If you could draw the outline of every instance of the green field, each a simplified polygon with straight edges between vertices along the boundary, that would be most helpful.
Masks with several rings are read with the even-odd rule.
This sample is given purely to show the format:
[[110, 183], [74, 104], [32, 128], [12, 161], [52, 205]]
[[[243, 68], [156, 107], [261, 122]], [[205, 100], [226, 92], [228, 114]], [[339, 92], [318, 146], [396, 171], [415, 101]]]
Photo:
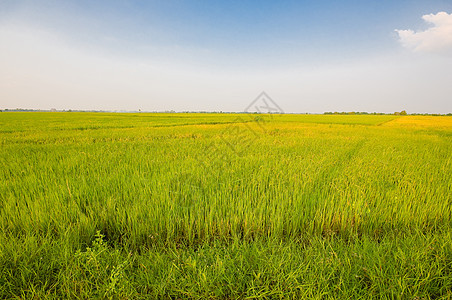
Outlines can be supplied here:
[[2, 112], [0, 118], [0, 298], [81, 298], [148, 299], [211, 298], [226, 299], [279, 298], [353, 298], [452, 299], [452, 117], [366, 115], [161, 114], [147, 114]]

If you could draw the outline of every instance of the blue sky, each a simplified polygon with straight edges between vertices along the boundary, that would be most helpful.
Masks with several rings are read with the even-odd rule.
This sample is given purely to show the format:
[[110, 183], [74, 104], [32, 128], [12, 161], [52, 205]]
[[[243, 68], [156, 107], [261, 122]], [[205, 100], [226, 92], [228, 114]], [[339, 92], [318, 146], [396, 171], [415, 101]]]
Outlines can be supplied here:
[[[0, 1], [0, 108], [34, 108], [130, 110], [195, 110], [240, 111], [262, 91], [266, 91], [286, 112], [361, 111], [378, 111], [389, 112], [405, 109], [411, 112], [452, 112], [451, 89], [448, 78], [452, 66], [450, 20], [452, 1], [174, 1]], [[433, 14], [427, 21], [422, 16]]]

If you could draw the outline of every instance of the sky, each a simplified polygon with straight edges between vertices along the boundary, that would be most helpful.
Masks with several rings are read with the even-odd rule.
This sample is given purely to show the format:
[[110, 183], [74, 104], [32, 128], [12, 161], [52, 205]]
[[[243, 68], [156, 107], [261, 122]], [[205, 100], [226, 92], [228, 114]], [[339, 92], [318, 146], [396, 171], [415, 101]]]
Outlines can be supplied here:
[[404, 110], [410, 113], [452, 113], [452, 0], [398, 1], [322, 1], [266, 1], [179, 1], [136, 1], [120, 0], [100, 1], [0, 0], [0, 109], [10, 108], [134, 111], [242, 111], [264, 90], [285, 113], [317, 113], [332, 111], [394, 112]]

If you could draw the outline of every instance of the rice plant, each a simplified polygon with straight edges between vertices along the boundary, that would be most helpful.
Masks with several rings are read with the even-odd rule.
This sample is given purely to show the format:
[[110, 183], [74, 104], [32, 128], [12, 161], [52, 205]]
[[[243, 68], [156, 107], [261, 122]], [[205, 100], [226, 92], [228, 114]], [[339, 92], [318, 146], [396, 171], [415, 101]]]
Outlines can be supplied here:
[[363, 115], [161, 114], [54, 113], [0, 113], [0, 298], [220, 298], [359, 298], [380, 297], [403, 298], [452, 298], [451, 196], [452, 192], [452, 117]]

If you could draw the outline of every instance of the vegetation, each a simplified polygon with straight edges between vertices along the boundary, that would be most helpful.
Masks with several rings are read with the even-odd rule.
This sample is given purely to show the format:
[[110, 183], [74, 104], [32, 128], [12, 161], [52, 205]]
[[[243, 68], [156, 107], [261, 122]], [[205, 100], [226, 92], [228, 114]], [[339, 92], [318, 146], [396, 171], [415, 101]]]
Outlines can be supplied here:
[[130, 114], [62, 112], [4, 112], [0, 117], [0, 298], [106, 298], [137, 299], [160, 298], [359, 298], [450, 299], [452, 295], [452, 155], [452, 117], [375, 115], [265, 115], [243, 114]]

